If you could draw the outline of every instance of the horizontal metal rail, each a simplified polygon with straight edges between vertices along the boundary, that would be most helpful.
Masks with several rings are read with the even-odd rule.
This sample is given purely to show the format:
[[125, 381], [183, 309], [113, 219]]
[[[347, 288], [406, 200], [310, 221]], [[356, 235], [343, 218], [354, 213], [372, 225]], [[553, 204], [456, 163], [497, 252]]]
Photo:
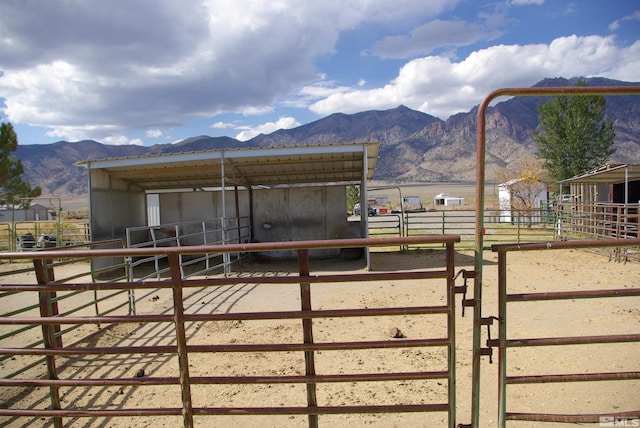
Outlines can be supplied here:
[[[422, 412], [445, 412], [449, 409], [446, 403], [439, 404], [412, 404], [346, 406], [325, 406], [303, 407], [282, 406], [278, 407], [193, 407], [190, 412], [192, 416], [251, 415], [333, 415], [367, 413], [399, 413]], [[0, 416], [11, 416], [58, 417], [62, 416], [71, 417], [104, 417], [108, 418], [130, 416], [168, 416], [185, 414], [182, 407], [162, 407], [160, 408], [118, 409], [96, 410], [24, 410], [18, 411], [14, 410], [0, 409]]]
[[640, 372], [613, 372], [611, 373], [595, 373], [573, 374], [540, 375], [528, 376], [507, 376], [506, 380], [508, 384], [546, 383], [563, 382], [579, 382], [600, 381], [623, 380], [640, 379]]

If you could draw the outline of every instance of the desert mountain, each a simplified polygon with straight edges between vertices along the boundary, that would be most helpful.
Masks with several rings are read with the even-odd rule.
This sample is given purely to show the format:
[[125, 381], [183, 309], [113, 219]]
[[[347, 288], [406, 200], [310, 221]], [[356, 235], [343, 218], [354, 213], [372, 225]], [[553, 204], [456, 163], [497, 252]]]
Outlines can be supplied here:
[[[391, 181], [459, 181], [474, 180], [475, 174], [477, 106], [469, 112], [452, 115], [447, 121], [401, 106], [387, 111], [369, 111], [353, 114], [336, 113], [314, 122], [295, 128], [258, 136], [245, 142], [226, 137], [197, 136], [172, 144], [155, 145], [150, 147], [105, 145], [94, 141], [64, 142], [40, 145], [19, 145], [16, 155], [23, 162], [25, 169], [24, 179], [43, 188], [43, 193], [64, 196], [87, 194], [87, 169], [73, 165], [78, 161], [149, 154], [241, 147], [258, 147], [380, 141], [380, 150], [375, 179]], [[549, 98], [535, 97], [514, 97], [490, 107], [487, 112], [487, 179], [491, 181], [492, 167], [508, 165], [526, 152], [535, 153], [532, 131], [538, 126], [537, 104]], [[640, 163], [640, 96], [607, 96], [607, 114], [614, 120], [616, 132], [616, 152], [610, 161]], [[639, 84], [599, 78], [588, 78], [588, 86], [618, 86]], [[536, 86], [575, 86], [577, 79], [554, 78], [541, 81]]]

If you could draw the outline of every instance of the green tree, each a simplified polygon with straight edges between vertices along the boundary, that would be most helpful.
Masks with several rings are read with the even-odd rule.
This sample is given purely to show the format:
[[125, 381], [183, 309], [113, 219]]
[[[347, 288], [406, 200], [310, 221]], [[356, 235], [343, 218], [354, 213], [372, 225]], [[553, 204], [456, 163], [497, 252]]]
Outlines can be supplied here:
[[18, 144], [17, 136], [11, 123], [0, 123], [0, 204], [14, 207], [27, 208], [30, 204], [30, 198], [34, 198], [41, 195], [41, 189], [37, 186], [32, 188], [30, 184], [22, 180], [22, 176], [24, 169], [21, 161], [11, 154], [11, 153], [17, 150]]
[[354, 206], [355, 204], [359, 203], [360, 195], [359, 186], [353, 185], [348, 186], [346, 191], [347, 207], [347, 212], [353, 212]]
[[[572, 96], [558, 96], [538, 107], [541, 131], [534, 131], [533, 139], [538, 143], [538, 156], [543, 159], [543, 166], [551, 178], [557, 181], [563, 180], [594, 169], [607, 162], [610, 156], [615, 152], [614, 143], [615, 133], [612, 120], [605, 115], [606, 105], [605, 97], [600, 95], [576, 95]], [[578, 80], [577, 86], [586, 86], [585, 80]]]

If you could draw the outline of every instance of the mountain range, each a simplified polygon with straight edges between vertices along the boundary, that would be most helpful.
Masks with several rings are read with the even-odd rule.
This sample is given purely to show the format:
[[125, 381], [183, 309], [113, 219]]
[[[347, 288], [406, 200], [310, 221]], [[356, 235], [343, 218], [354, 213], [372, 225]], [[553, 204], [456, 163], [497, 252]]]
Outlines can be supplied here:
[[[118, 157], [227, 148], [264, 147], [376, 141], [380, 143], [379, 157], [376, 165], [375, 180], [399, 182], [472, 181], [475, 177], [477, 106], [467, 113], [459, 113], [445, 120], [402, 106], [384, 111], [367, 111], [354, 114], [336, 113], [314, 122], [291, 129], [281, 130], [243, 142], [227, 137], [194, 136], [174, 144], [161, 144], [147, 147], [131, 145], [123, 146], [107, 145], [91, 140], [72, 142], [62, 141], [50, 144], [20, 145], [14, 155], [22, 161], [25, 171], [22, 179], [42, 188], [43, 195], [57, 195], [63, 199], [86, 195], [88, 191], [87, 169], [74, 165], [78, 161]], [[510, 165], [526, 152], [534, 154], [536, 147], [531, 135], [538, 125], [537, 105], [549, 97], [515, 97], [489, 107], [486, 114], [487, 148], [487, 180], [492, 180], [492, 168]], [[629, 95], [607, 96], [607, 114], [614, 122], [616, 133], [615, 145], [616, 151], [609, 162], [640, 163], [640, 97]], [[553, 78], [540, 81], [535, 87], [574, 86], [578, 79]], [[587, 86], [619, 86], [640, 84], [600, 78], [586, 78]]]

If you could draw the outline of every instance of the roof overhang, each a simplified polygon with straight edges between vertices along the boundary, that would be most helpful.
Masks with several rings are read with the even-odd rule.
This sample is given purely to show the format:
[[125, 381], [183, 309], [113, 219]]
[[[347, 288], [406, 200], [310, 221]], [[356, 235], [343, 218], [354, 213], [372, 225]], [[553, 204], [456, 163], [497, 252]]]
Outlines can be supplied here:
[[559, 182], [561, 184], [572, 184], [576, 183], [589, 184], [617, 184], [640, 180], [640, 164], [609, 164], [600, 168]]
[[152, 190], [191, 188], [206, 188], [228, 186], [242, 186], [246, 187], [320, 183], [358, 183], [373, 178], [379, 147], [379, 142], [259, 148], [229, 149], [151, 155], [79, 161], [77, 165], [87, 167], [90, 171], [101, 170], [118, 179], [135, 185], [147, 191]]

